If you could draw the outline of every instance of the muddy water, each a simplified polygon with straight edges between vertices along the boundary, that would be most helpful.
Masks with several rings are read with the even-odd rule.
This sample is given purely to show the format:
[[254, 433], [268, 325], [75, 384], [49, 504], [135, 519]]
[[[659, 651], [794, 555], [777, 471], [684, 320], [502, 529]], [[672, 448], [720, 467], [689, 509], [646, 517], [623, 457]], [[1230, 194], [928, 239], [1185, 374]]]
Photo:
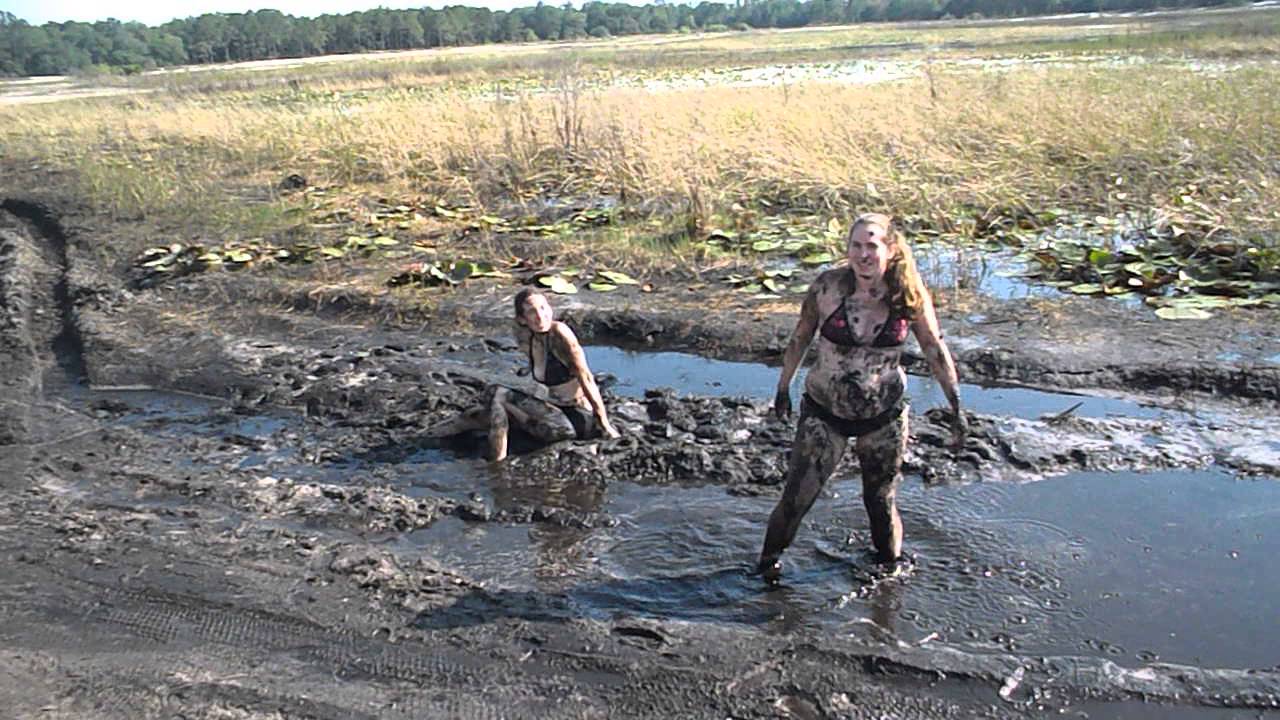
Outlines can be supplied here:
[[[981, 484], [927, 488], [909, 479], [900, 494], [909, 549], [918, 563], [902, 576], [884, 577], [862, 552], [869, 540], [857, 478], [837, 477], [814, 509], [788, 559], [787, 583], [770, 592], [748, 574], [773, 497], [737, 497], [718, 487], [648, 487], [618, 480], [606, 490], [550, 482], [544, 487], [510, 487], [497, 473], [484, 478], [484, 492], [498, 506], [512, 497], [609, 515], [617, 526], [593, 530], [512, 526], [474, 526], [452, 519], [412, 534], [411, 543], [470, 568], [498, 589], [496, 594], [431, 619], [436, 624], [472, 623], [484, 615], [642, 617], [756, 625], [778, 632], [817, 626], [890, 640], [942, 642], [973, 652], [1017, 652], [1105, 657], [1130, 666], [1156, 660], [1216, 667], [1270, 667], [1280, 659], [1268, 641], [1280, 603], [1280, 580], [1267, 567], [1280, 545], [1274, 526], [1280, 515], [1280, 485], [1271, 479], [1239, 480], [1223, 472], [1181, 472], [1141, 474], [1075, 474], [1023, 485]], [[633, 354], [610, 348], [589, 348], [592, 367], [625, 378], [614, 389], [624, 395], [660, 384], [702, 394], [768, 396], [777, 369], [671, 353]], [[1064, 395], [1013, 388], [984, 389], [966, 388], [967, 403], [981, 412], [1033, 417], [1074, 406], [1083, 415], [1149, 416], [1171, 412], [1122, 400]], [[912, 399], [928, 403], [941, 400], [936, 386], [913, 377]]]
[[[745, 396], [761, 401], [772, 401], [780, 369], [760, 364], [722, 361], [676, 352], [639, 353], [606, 346], [588, 348], [588, 359], [593, 371], [614, 376], [613, 391], [621, 395], [641, 396], [647, 388], [672, 387], [683, 393], [718, 396]], [[1061, 413], [1073, 407], [1073, 414], [1085, 417], [1121, 416], [1139, 418], [1150, 418], [1171, 415], [1171, 411], [1143, 405], [1131, 400], [1050, 392], [1014, 387], [986, 387], [962, 383], [961, 392], [965, 407], [976, 412], [1034, 419], [1044, 415]], [[940, 386], [932, 379], [908, 375], [908, 398], [917, 409], [946, 405]], [[805, 369], [800, 368], [791, 386], [792, 400], [798, 399], [803, 388]]]
[[[1018, 486], [982, 485], [930, 488], [908, 481], [901, 495], [908, 551], [916, 555], [915, 567], [897, 577], [883, 577], [863, 553], [869, 539], [856, 479], [837, 478], [811, 513], [796, 545], [789, 551], [786, 584], [770, 592], [748, 574], [773, 498], [733, 497], [714, 487], [671, 489], [618, 483], [603, 497], [562, 501], [616, 517], [618, 526], [595, 531], [517, 527], [473, 527], [453, 519], [414, 534], [412, 542], [461, 564], [496, 587], [498, 600], [433, 617], [433, 624], [469, 623], [490, 612], [537, 616], [639, 617], [750, 624], [785, 633], [803, 625], [893, 640], [943, 642], [969, 651], [1101, 656], [1131, 667], [1156, 660], [1212, 667], [1271, 667], [1280, 660], [1270, 637], [1280, 605], [1280, 580], [1268, 568], [1280, 545], [1275, 521], [1280, 514], [1280, 487], [1272, 480], [1240, 481], [1218, 473], [1169, 472], [1140, 475], [1079, 474]], [[510, 489], [492, 483], [487, 490], [497, 498]]]
[[[216, 438], [222, 441], [204, 462], [280, 476], [337, 483], [354, 473], [372, 473], [407, 494], [482, 500], [498, 510], [530, 504], [565, 508], [608, 517], [612, 524], [590, 528], [441, 519], [427, 528], [369, 538], [402, 556], [427, 555], [461, 569], [487, 588], [421, 620], [430, 627], [461, 627], [505, 618], [645, 618], [753, 626], [776, 634], [818, 628], [877, 641], [948, 645], [969, 652], [1096, 656], [1134, 667], [1154, 660], [1211, 667], [1266, 668], [1280, 663], [1271, 638], [1280, 604], [1280, 577], [1270, 570], [1280, 547], [1280, 484], [1273, 479], [1242, 480], [1217, 471], [1134, 474], [1073, 474], [1027, 484], [984, 483], [927, 487], [909, 477], [900, 494], [908, 549], [917, 562], [900, 575], [886, 576], [863, 554], [869, 540], [856, 477], [834, 477], [788, 554], [786, 584], [770, 591], [747, 573], [775, 496], [731, 495], [723, 486], [646, 486], [619, 479], [606, 487], [556, 478], [520, 480], [482, 462], [426, 448], [394, 459], [371, 456], [327, 464], [308, 462], [308, 422], [290, 413], [240, 414], [208, 399], [152, 393], [93, 393], [89, 399], [117, 422], [168, 436]], [[595, 346], [587, 351], [594, 369], [624, 377], [613, 390], [627, 396], [661, 384], [686, 392], [767, 397], [778, 375], [775, 367], [714, 361], [673, 353], [634, 354]], [[977, 386], [966, 388], [966, 402], [979, 412], [1034, 417], [1083, 403], [1075, 412], [1093, 416], [1174, 413], [1121, 400]], [[936, 405], [939, 393], [929, 382], [912, 378], [913, 401]]]

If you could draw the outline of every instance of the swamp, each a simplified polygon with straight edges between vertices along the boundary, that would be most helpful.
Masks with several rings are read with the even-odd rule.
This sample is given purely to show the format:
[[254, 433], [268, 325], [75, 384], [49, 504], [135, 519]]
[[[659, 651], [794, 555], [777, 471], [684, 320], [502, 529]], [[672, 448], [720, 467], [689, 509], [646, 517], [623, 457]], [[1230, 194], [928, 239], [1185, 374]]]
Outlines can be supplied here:
[[[1280, 6], [1263, 3], [1207, 9], [852, 25], [412, 51], [158, 71], [124, 77], [0, 80], [0, 565], [0, 703], [20, 718], [1008, 718], [1257, 718], [1280, 714], [1280, 524], [1280, 93]], [[781, 357], [810, 281], [841, 262], [852, 216], [889, 212], [904, 226], [958, 368], [970, 431], [963, 448], [950, 449], [943, 397], [914, 341], [906, 347], [912, 436], [899, 497], [911, 563], [891, 572], [873, 562], [856, 460], [850, 452], [806, 519], [779, 587], [750, 574], [796, 428], [770, 412]], [[560, 443], [488, 464], [474, 438], [442, 443], [424, 428], [475, 403], [491, 385], [530, 386], [512, 331], [511, 298], [523, 286], [538, 286], [581, 340], [621, 438]]]

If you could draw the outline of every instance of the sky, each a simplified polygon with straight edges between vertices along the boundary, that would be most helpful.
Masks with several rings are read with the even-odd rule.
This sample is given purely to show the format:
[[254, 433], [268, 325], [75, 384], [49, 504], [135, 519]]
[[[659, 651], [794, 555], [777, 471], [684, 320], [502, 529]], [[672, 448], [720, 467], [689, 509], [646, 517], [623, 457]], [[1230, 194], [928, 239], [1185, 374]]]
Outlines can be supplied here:
[[538, 0], [452, 0], [439, 2], [379, 0], [187, 0], [183, 2], [157, 2], [153, 0], [115, 0], [109, 3], [98, 0], [0, 0], [0, 8], [33, 25], [41, 25], [50, 21], [61, 22], [71, 20], [90, 22], [112, 18], [123, 21], [136, 21], [151, 25], [158, 25], [178, 17], [187, 17], [216, 12], [237, 13], [262, 9], [275, 9], [289, 15], [311, 17], [326, 14], [341, 14], [383, 7], [399, 9], [458, 4], [502, 10], [535, 5]]

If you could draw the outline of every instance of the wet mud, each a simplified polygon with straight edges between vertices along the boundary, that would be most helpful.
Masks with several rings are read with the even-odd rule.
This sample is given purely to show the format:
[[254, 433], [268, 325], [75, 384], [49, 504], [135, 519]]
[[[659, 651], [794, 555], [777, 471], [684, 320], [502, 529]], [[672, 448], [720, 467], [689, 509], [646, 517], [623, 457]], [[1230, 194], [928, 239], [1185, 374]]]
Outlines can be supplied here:
[[555, 301], [587, 347], [621, 438], [524, 449], [502, 465], [482, 461], [480, 437], [432, 438], [423, 428], [478, 401], [491, 384], [527, 385], [506, 324], [511, 286], [477, 284], [434, 299], [430, 312], [411, 313], [396, 296], [360, 297], [259, 275], [189, 277], [142, 290], [98, 260], [89, 223], [36, 202], [8, 198], [0, 208], [0, 460], [3, 470], [0, 700], [19, 717], [951, 717], [1040, 716], [1050, 711], [1125, 718], [1150, 708], [1203, 717], [1280, 708], [1280, 657], [1243, 646], [1273, 633], [1277, 593], [1265, 562], [1279, 550], [1266, 519], [1280, 511], [1280, 451], [1270, 430], [1280, 386], [1273, 318], [1259, 314], [1173, 327], [1064, 297], [1065, 310], [1005, 299], [944, 307], [942, 322], [960, 362], [972, 434], [962, 451], [951, 451], [935, 388], [913, 376], [910, 451], [902, 500], [911, 567], [892, 573], [868, 561], [854, 456], [848, 456], [791, 549], [786, 583], [772, 591], [747, 574], [780, 483], [795, 425], [768, 413], [776, 362], [795, 309], [749, 307], [734, 298], [690, 292], [674, 277], [660, 299], [624, 292], [598, 300]]

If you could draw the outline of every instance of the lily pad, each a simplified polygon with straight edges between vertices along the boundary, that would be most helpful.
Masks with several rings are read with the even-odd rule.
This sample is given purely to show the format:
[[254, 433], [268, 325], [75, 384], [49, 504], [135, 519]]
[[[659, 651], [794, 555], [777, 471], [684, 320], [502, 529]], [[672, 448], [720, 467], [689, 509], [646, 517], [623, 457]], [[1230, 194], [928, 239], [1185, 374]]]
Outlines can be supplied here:
[[1201, 308], [1185, 306], [1167, 306], [1156, 309], [1155, 313], [1158, 317], [1168, 320], [1197, 320], [1210, 319], [1212, 314]]
[[603, 278], [614, 285], [638, 285], [639, 281], [624, 273], [607, 270], [597, 271], [597, 275]]
[[560, 275], [554, 275], [540, 277], [538, 282], [549, 289], [551, 292], [559, 294], [575, 294], [579, 291], [574, 284], [564, 277]]
[[1065, 288], [1070, 292], [1077, 294], [1090, 295], [1103, 293], [1104, 289], [1102, 285], [1095, 283], [1078, 283]]
[[831, 252], [825, 252], [814, 253], [801, 258], [801, 262], [808, 265], [820, 265], [834, 262], [835, 258]]

